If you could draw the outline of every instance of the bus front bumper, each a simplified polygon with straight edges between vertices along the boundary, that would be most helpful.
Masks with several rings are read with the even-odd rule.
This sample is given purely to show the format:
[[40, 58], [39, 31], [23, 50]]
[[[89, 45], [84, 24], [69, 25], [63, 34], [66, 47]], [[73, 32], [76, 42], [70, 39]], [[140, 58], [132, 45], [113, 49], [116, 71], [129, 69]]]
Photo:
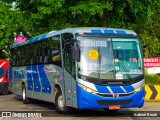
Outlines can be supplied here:
[[80, 109], [94, 109], [109, 108], [109, 106], [113, 105], [117, 105], [121, 107], [119, 108], [129, 108], [136, 107], [140, 108], [143, 107], [144, 103], [144, 97], [145, 91], [143, 87], [141, 90], [142, 91], [136, 92], [128, 96], [122, 97], [115, 97], [117, 98], [109, 97], [103, 97], [95, 94], [89, 93], [85, 91], [79, 87], [77, 87], [77, 108]]

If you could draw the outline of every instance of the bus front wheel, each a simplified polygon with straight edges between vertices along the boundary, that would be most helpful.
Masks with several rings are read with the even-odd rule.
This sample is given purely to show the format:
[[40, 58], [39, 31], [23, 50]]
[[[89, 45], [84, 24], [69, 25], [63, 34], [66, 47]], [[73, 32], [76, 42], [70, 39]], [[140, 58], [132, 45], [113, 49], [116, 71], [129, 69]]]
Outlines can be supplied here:
[[62, 113], [67, 113], [68, 110], [64, 103], [64, 99], [61, 91], [59, 90], [56, 95], [55, 100], [55, 105], [57, 112]]
[[24, 85], [23, 84], [22, 91], [22, 99], [24, 104], [28, 104], [30, 102], [29, 99], [26, 94], [26, 89]]

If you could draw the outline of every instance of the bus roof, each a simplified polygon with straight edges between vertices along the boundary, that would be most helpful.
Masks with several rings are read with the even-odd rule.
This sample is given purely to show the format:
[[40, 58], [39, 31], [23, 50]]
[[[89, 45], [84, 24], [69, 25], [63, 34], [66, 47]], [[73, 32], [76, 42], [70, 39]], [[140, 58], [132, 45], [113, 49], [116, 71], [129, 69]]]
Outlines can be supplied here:
[[41, 41], [47, 38], [61, 34], [66, 33], [70, 33], [74, 34], [79, 33], [81, 34], [86, 33], [91, 33], [96, 34], [94, 33], [101, 34], [99, 33], [114, 35], [114, 34], [117, 35], [130, 35], [137, 36], [137, 35], [134, 31], [122, 29], [111, 28], [99, 27], [80, 27], [78, 28], [68, 28], [61, 30], [57, 31], [53, 31], [40, 35], [26, 41], [19, 44], [16, 44], [11, 47], [11, 48], [15, 48], [21, 46], [32, 43], [39, 41]]

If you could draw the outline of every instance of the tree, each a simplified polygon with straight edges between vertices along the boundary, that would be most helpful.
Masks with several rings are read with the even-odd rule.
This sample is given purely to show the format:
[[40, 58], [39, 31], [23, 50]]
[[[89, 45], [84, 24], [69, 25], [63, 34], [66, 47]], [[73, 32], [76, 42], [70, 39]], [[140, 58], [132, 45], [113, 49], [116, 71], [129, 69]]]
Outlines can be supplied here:
[[20, 30], [20, 27], [18, 23], [19, 23], [17, 17], [18, 19], [19, 13], [19, 12], [15, 10], [12, 10], [12, 5], [4, 2], [3, 1], [0, 5], [0, 54], [1, 52], [0, 59], [4, 58], [2, 59], [8, 58], [9, 54], [9, 51], [10, 45], [14, 43], [13, 38], [13, 32], [18, 30], [19, 28]]
[[139, 35], [142, 42], [143, 49], [145, 54], [143, 55], [146, 57], [151, 57], [159, 55], [160, 57], [160, 34], [159, 36], [160, 28], [160, 4], [160, 0], [122, 0], [111, 0], [113, 4], [112, 8], [112, 12], [108, 20], [107, 20], [110, 27], [123, 28], [127, 29], [131, 29], [133, 30]]
[[[49, 31], [54, 30], [62, 29], [68, 27], [83, 27], [87, 26], [94, 27], [98, 27], [105, 26], [117, 28], [131, 29], [135, 31], [139, 35], [142, 42], [143, 48], [146, 54], [145, 53], [146, 57], [160, 55], [159, 45], [160, 43], [160, 34], [159, 36], [160, 26], [159, 24], [160, 20], [160, 0], [120, 0], [16, 0], [16, 5], [17, 3], [16, 9], [11, 11], [10, 8], [7, 8], [8, 12], [13, 13], [8, 15], [4, 8], [5, 17], [11, 15], [15, 22], [11, 22], [13, 26], [12, 26], [10, 31], [24, 31], [26, 36], [29, 38]], [[15, 0], [6, 0], [10, 4]], [[2, 23], [5, 25], [7, 23]], [[16, 19], [17, 17], [18, 15], [18, 19]]]
[[31, 26], [29, 27], [34, 26], [33, 28], [29, 28], [29, 30], [32, 34], [33, 35], [46, 32], [48, 31], [62, 29], [68, 27], [75, 27], [94, 26], [102, 26], [103, 24], [103, 18], [102, 14], [104, 8], [109, 9], [111, 9], [111, 3], [107, 2], [103, 0], [86, 0], [88, 1], [82, 0], [34, 0], [17, 0], [17, 8], [25, 14], [24, 19], [27, 19], [27, 21], [30, 25]]

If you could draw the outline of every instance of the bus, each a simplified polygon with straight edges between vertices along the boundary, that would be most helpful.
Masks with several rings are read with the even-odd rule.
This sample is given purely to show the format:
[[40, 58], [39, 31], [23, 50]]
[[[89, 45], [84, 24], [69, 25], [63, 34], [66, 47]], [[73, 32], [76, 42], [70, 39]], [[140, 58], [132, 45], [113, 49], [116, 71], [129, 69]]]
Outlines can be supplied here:
[[4, 95], [7, 95], [9, 92], [9, 85], [10, 87], [9, 83], [10, 85], [8, 75], [9, 64], [9, 60], [4, 60], [0, 59], [0, 93]]
[[23, 99], [23, 103], [28, 103], [32, 99], [36, 99], [49, 102], [54, 103], [57, 111], [61, 113], [68, 112], [70, 108], [85, 109], [103, 109], [106, 111], [116, 111], [122, 108], [143, 107], [144, 101], [144, 85], [143, 62], [142, 50], [140, 41], [136, 33], [130, 30], [98, 27], [82, 27], [78, 28], [68, 28], [61, 30], [53, 31], [37, 36], [22, 43], [13, 45], [11, 48], [12, 60], [12, 66], [10, 69], [10, 84], [12, 92], [18, 95], [21, 95]]

